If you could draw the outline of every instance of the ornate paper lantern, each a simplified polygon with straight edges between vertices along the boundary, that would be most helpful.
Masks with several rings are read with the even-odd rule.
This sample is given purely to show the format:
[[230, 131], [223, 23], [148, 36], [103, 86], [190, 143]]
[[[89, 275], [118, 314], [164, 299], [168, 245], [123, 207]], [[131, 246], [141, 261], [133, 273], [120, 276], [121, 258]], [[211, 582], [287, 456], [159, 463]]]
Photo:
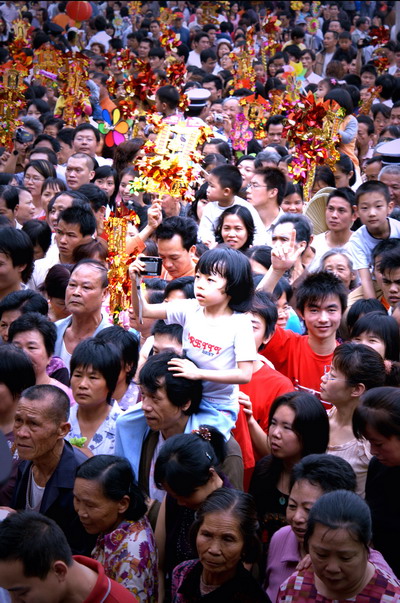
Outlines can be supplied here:
[[67, 3], [66, 10], [67, 15], [74, 20], [79, 22], [87, 20], [91, 17], [92, 13], [92, 7], [89, 1], [71, 1]]

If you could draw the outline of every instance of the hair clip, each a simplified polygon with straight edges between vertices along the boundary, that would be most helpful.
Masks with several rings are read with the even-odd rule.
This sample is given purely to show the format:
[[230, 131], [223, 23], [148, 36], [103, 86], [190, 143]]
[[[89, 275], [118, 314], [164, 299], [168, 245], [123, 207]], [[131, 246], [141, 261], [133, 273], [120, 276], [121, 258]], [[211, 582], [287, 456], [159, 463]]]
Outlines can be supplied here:
[[192, 434], [193, 433], [199, 436], [203, 439], [207, 441], [210, 441], [211, 439], [211, 434], [208, 428], [204, 426], [202, 426], [198, 429], [192, 430]]

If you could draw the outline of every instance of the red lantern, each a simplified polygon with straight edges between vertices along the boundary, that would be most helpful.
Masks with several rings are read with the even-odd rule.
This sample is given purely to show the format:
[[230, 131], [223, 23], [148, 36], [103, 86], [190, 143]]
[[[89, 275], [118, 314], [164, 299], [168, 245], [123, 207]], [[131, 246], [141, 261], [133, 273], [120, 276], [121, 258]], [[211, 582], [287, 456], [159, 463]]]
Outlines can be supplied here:
[[92, 7], [89, 1], [68, 1], [66, 8], [66, 12], [69, 17], [79, 22], [87, 20], [91, 17], [92, 13]]

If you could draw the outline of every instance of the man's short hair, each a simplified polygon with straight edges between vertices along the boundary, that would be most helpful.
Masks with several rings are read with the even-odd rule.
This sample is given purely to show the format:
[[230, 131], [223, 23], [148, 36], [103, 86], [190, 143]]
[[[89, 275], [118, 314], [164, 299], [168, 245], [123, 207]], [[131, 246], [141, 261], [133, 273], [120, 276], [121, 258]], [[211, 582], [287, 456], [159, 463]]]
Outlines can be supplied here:
[[[73, 158], [83, 159], [87, 167], [90, 171], [94, 171], [98, 165], [96, 160], [92, 157], [86, 153], [82, 152], [76, 152], [69, 157], [69, 159], [75, 159]], [[68, 165], [68, 160], [67, 163]]]
[[108, 272], [107, 268], [104, 264], [97, 260], [89, 258], [86, 258], [81, 260], [73, 267], [71, 271], [71, 275], [79, 268], [84, 265], [89, 265], [99, 271], [99, 275], [101, 280], [101, 286], [104, 290], [108, 285]]
[[159, 47], [154, 47], [150, 49], [149, 53], [149, 57], [157, 57], [161, 59], [165, 59], [166, 54], [164, 49]]
[[336, 295], [339, 299], [342, 312], [343, 314], [347, 305], [347, 292], [342, 281], [332, 273], [321, 271], [308, 275], [300, 285], [297, 291], [296, 297], [297, 305], [297, 309], [303, 314], [306, 306], [319, 304], [324, 301], [327, 297]]
[[[202, 84], [206, 83], [210, 83], [212, 82], [214, 83], [217, 90], [222, 90], [223, 84], [221, 78], [215, 75], [211, 74], [206, 74], [208, 75], [205, 75], [202, 81]], [[222, 103], [222, 100], [218, 101]]]
[[74, 140], [77, 135], [77, 134], [85, 130], [89, 130], [93, 132], [95, 135], [96, 141], [99, 142], [100, 140], [100, 134], [97, 128], [96, 128], [90, 124], [86, 123], [82, 123], [75, 128], [73, 136]]
[[217, 56], [214, 50], [210, 48], [209, 48], [202, 50], [200, 54], [200, 59], [201, 63], [205, 63], [210, 58], [213, 60], [217, 60]]
[[72, 148], [72, 142], [74, 138], [75, 133], [74, 129], [70, 127], [66, 127], [61, 130], [57, 135], [57, 140], [62, 142], [66, 144]]
[[271, 125], [278, 125], [283, 124], [284, 118], [285, 120], [284, 116], [280, 115], [274, 115], [270, 117], [269, 117], [266, 123], [266, 131], [268, 132], [270, 124]]
[[177, 216], [171, 216], [173, 217], [166, 218], [157, 228], [155, 232], [155, 239], [167, 240], [172, 239], [175, 235], [179, 235], [182, 240], [182, 245], [188, 252], [192, 246], [196, 245], [198, 227], [194, 219]]
[[179, 90], [178, 92], [177, 88], [171, 85], [160, 86], [156, 92], [156, 94], [161, 102], [166, 103], [171, 110], [176, 108], [178, 106], [180, 99]]
[[67, 208], [60, 212], [58, 219], [58, 224], [61, 220], [67, 224], [75, 224], [79, 225], [81, 235], [83, 236], [94, 235], [97, 226], [95, 216], [89, 207], [81, 206], [72, 206]]
[[390, 271], [393, 270], [397, 270], [400, 266], [400, 247], [399, 247], [384, 252], [381, 257], [379, 264], [379, 271], [383, 274], [386, 270]]
[[[15, 561], [21, 561], [23, 568], [24, 577], [36, 577], [41, 580], [45, 580], [55, 561], [62, 561], [70, 568], [73, 562], [71, 550], [64, 534], [60, 527], [50, 518], [32, 511], [18, 511], [7, 516], [0, 524], [0, 561], [6, 562]], [[42, 387], [54, 387], [52, 386], [38, 386]]]
[[30, 158], [36, 154], [41, 154], [46, 155], [47, 159], [53, 166], [57, 166], [58, 164], [58, 159], [56, 154], [53, 150], [46, 147], [35, 146], [35, 147], [30, 150], [29, 156], [30, 162], [32, 159]]
[[277, 202], [280, 207], [283, 200], [286, 188], [286, 181], [285, 177], [283, 173], [280, 169], [273, 167], [266, 167], [264, 168], [259, 168], [255, 170], [255, 174], [262, 175], [264, 182], [268, 189], [277, 189]]
[[34, 252], [32, 243], [28, 235], [20, 229], [16, 229], [12, 227], [5, 227], [0, 229], [0, 253], [2, 253], [10, 259], [14, 267], [26, 265], [25, 266], [21, 273], [21, 280], [25, 283], [27, 283], [32, 274], [34, 266]]
[[99, 188], [96, 184], [90, 183], [86, 183], [88, 184], [81, 185], [77, 191], [81, 193], [88, 199], [93, 212], [99, 211], [102, 207], [106, 207], [108, 203], [108, 198], [105, 192]]
[[20, 397], [32, 401], [39, 401], [48, 403], [50, 408], [47, 413], [47, 417], [49, 418], [57, 425], [62, 423], [68, 421], [70, 410], [70, 402], [66, 393], [57, 386], [45, 384], [47, 385], [35, 385], [23, 391]]
[[139, 378], [140, 385], [153, 394], [160, 388], [165, 388], [168, 399], [175, 407], [182, 407], [190, 401], [190, 406], [187, 410], [183, 411], [187, 416], [198, 412], [199, 407], [202, 395], [202, 382], [199, 380], [192, 380], [182, 377], [175, 377], [169, 369], [168, 362], [174, 358], [182, 358], [173, 351], [166, 351], [150, 357], [145, 363], [140, 371]]
[[30, 312], [38, 312], [46, 317], [48, 313], [48, 302], [42, 295], [30, 289], [24, 289], [8, 293], [0, 302], [0, 320], [4, 312], [18, 310], [23, 314]]
[[3, 190], [0, 194], [0, 198], [2, 198], [5, 202], [7, 209], [14, 211], [16, 206], [19, 204], [19, 196], [15, 186], [11, 185], [6, 185]]
[[313, 231], [311, 222], [307, 216], [300, 214], [294, 214], [290, 213], [281, 216], [273, 226], [273, 231], [280, 224], [291, 223], [296, 232], [296, 242], [299, 243], [304, 241], [308, 244], [310, 243]]

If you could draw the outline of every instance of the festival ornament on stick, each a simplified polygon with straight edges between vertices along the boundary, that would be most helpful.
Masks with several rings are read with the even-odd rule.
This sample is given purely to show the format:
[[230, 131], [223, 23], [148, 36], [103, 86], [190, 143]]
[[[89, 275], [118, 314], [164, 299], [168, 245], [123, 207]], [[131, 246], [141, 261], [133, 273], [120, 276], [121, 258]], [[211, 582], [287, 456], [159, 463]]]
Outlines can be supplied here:
[[128, 231], [128, 226], [130, 222], [139, 223], [136, 212], [132, 211], [124, 216], [120, 214], [119, 207], [116, 214], [111, 213], [108, 219], [105, 223], [105, 230], [108, 240], [108, 251], [107, 262], [109, 266], [108, 275], [110, 299], [110, 312], [113, 317], [114, 324], [120, 324], [120, 311], [127, 310], [130, 306], [130, 294], [131, 282], [128, 272], [129, 265], [134, 259], [127, 254], [126, 243]]
[[289, 143], [293, 143], [292, 161], [287, 170], [293, 174], [295, 182], [302, 182], [304, 186], [304, 201], [309, 201], [317, 165], [326, 165], [333, 167], [340, 156], [337, 149], [339, 142], [338, 132], [343, 116], [343, 109], [334, 101], [317, 102], [311, 92], [306, 96], [301, 94], [297, 105], [287, 116], [283, 135]]
[[27, 70], [22, 64], [15, 64], [12, 60], [0, 66], [0, 74], [3, 78], [0, 87], [0, 144], [10, 150], [12, 149], [14, 132], [16, 126], [22, 125], [17, 119], [19, 113], [26, 103], [23, 94], [27, 88], [23, 80], [28, 74]]
[[213, 137], [213, 131], [208, 126], [190, 126], [184, 121], [173, 124], [162, 121], [160, 116], [153, 115], [152, 119], [153, 125], [157, 131], [155, 142], [149, 141], [142, 147], [146, 154], [142, 159], [136, 161], [135, 166], [139, 172], [139, 176], [132, 181], [132, 193], [149, 192], [159, 194], [168, 194], [174, 196], [183, 196], [190, 200], [193, 196], [192, 186], [200, 176], [202, 155], [196, 150], [199, 145]]
[[99, 131], [106, 136], [105, 137], [104, 141], [107, 147], [117, 146], [126, 140], [124, 135], [129, 131], [129, 125], [127, 121], [121, 120], [121, 111], [117, 108], [113, 110], [113, 111], [111, 116], [108, 110], [103, 110], [102, 114], [104, 122], [99, 124]]

